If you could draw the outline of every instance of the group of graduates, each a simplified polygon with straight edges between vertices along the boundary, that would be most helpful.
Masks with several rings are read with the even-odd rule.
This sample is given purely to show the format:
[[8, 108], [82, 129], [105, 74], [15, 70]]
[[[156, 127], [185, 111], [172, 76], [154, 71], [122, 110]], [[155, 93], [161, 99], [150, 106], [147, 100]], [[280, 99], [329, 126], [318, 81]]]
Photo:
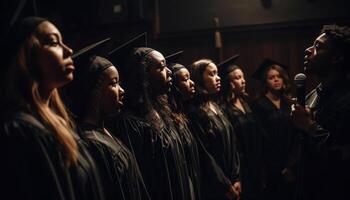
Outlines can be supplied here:
[[[246, 200], [265, 199], [296, 199], [303, 183], [308, 184], [300, 176], [302, 167], [298, 161], [310, 155], [301, 156], [302, 147], [310, 147], [314, 160], [313, 164], [319, 167], [316, 171], [325, 174], [325, 180], [335, 180], [328, 170], [335, 166], [329, 165], [324, 169], [323, 150], [339, 169], [337, 178], [342, 177], [343, 182], [332, 186], [333, 191], [348, 186], [349, 177], [344, 172], [349, 163], [348, 149], [341, 149], [342, 157], [334, 157], [334, 145], [349, 147], [345, 118], [349, 114], [331, 113], [335, 110], [322, 109], [328, 116], [314, 119], [310, 109], [296, 104], [292, 111], [291, 84], [284, 66], [267, 58], [252, 76], [262, 83], [263, 94], [251, 101], [245, 89], [246, 83], [243, 69], [236, 64], [238, 54], [218, 64], [209, 59], [200, 59], [187, 67], [177, 62], [181, 52], [166, 56], [154, 49], [147, 47], [145, 40], [146, 35], [142, 34], [113, 49], [106, 49], [109, 39], [102, 40], [75, 52], [66, 45], [60, 32], [49, 20], [38, 17], [28, 17], [21, 20], [12, 27], [6, 43], [1, 70], [1, 95], [0, 153], [2, 161], [0, 173], [1, 196], [7, 199], [20, 199], [81, 200], [124, 199], [128, 200], [151, 199], [161, 200], [238, 199]], [[349, 111], [349, 96], [333, 99], [341, 103], [339, 112]], [[308, 54], [319, 46], [325, 45], [323, 40], [306, 50]], [[344, 85], [338, 95], [349, 94], [348, 85]], [[308, 196], [310, 190], [301, 191], [301, 198], [316, 199]], [[314, 108], [322, 104], [314, 102], [321, 97], [312, 94]], [[328, 27], [322, 34], [335, 31], [340, 27]], [[318, 182], [320, 177], [312, 177], [312, 183]], [[306, 64], [316, 62], [309, 56]], [[328, 126], [329, 120], [337, 125]], [[344, 72], [333, 74], [346, 76]]]

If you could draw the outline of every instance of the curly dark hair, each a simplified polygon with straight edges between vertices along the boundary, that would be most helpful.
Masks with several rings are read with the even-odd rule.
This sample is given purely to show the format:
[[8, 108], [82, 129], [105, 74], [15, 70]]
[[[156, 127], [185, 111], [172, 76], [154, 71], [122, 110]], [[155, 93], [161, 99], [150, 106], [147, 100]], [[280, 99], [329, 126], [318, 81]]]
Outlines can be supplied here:
[[[343, 54], [344, 58], [344, 66], [347, 67], [350, 65], [350, 60], [349, 62], [350, 56], [350, 27], [346, 26], [341, 26], [334, 24], [330, 24], [332, 25], [324, 25], [321, 31], [321, 34], [325, 33], [333, 44], [332, 46], [335, 47], [335, 51], [337, 51]], [[345, 68], [346, 71], [349, 71], [349, 68]]]

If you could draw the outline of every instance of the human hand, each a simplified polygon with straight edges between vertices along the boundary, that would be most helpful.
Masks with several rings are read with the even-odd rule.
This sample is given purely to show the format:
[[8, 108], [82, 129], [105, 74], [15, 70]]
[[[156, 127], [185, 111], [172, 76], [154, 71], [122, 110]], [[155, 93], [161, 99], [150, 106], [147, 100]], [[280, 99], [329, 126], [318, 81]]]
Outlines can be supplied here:
[[300, 129], [304, 131], [306, 131], [310, 129], [310, 128], [315, 122], [313, 119], [310, 109], [306, 107], [306, 108], [298, 104], [293, 104], [292, 107], [291, 116], [293, 124]]
[[295, 175], [292, 170], [291, 170], [288, 168], [284, 168], [281, 172], [282, 176], [283, 176], [285, 181], [290, 183], [295, 181]]

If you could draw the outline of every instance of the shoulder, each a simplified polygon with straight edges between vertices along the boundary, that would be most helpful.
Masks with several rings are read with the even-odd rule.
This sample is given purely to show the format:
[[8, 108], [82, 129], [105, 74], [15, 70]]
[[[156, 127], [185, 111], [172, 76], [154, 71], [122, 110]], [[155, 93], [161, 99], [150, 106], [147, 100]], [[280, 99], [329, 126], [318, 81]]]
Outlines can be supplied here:
[[34, 132], [38, 134], [34, 134], [36, 136], [48, 135], [49, 130], [33, 115], [29, 113], [21, 112], [16, 112], [9, 116], [6, 120], [2, 120], [0, 125], [1, 133], [2, 131], [2, 136], [15, 137], [28, 137], [33, 136]]

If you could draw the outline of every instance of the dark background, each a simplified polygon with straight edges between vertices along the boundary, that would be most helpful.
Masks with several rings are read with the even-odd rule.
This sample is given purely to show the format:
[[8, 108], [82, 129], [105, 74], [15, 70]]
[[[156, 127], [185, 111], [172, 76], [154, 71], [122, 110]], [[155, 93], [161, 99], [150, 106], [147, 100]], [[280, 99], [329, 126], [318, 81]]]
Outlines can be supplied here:
[[[5, 38], [6, 32], [14, 12], [22, 2], [25, 6], [19, 17], [36, 14], [48, 18], [58, 26], [64, 37], [65, 42], [75, 50], [106, 37], [111, 37], [115, 46], [140, 33], [148, 32], [148, 46], [157, 49], [165, 55], [173, 53], [179, 50], [183, 50], [184, 54], [180, 60], [185, 66], [200, 58], [210, 58], [217, 62], [238, 53], [240, 57], [238, 63], [244, 69], [248, 83], [248, 93], [257, 94], [258, 83], [250, 77], [264, 57], [268, 57], [286, 65], [292, 79], [296, 73], [301, 72], [305, 48], [311, 45], [314, 39], [318, 36], [323, 24], [334, 23], [342, 25], [350, 25], [350, 7], [347, 0], [83, 0], [25, 0], [1, 0], [1, 38]], [[223, 45], [222, 49], [215, 49], [214, 30], [221, 31]], [[310, 77], [308, 82], [308, 89], [312, 88], [318, 82]], [[213, 17], [218, 17], [220, 24], [220, 28], [215, 28]]]

